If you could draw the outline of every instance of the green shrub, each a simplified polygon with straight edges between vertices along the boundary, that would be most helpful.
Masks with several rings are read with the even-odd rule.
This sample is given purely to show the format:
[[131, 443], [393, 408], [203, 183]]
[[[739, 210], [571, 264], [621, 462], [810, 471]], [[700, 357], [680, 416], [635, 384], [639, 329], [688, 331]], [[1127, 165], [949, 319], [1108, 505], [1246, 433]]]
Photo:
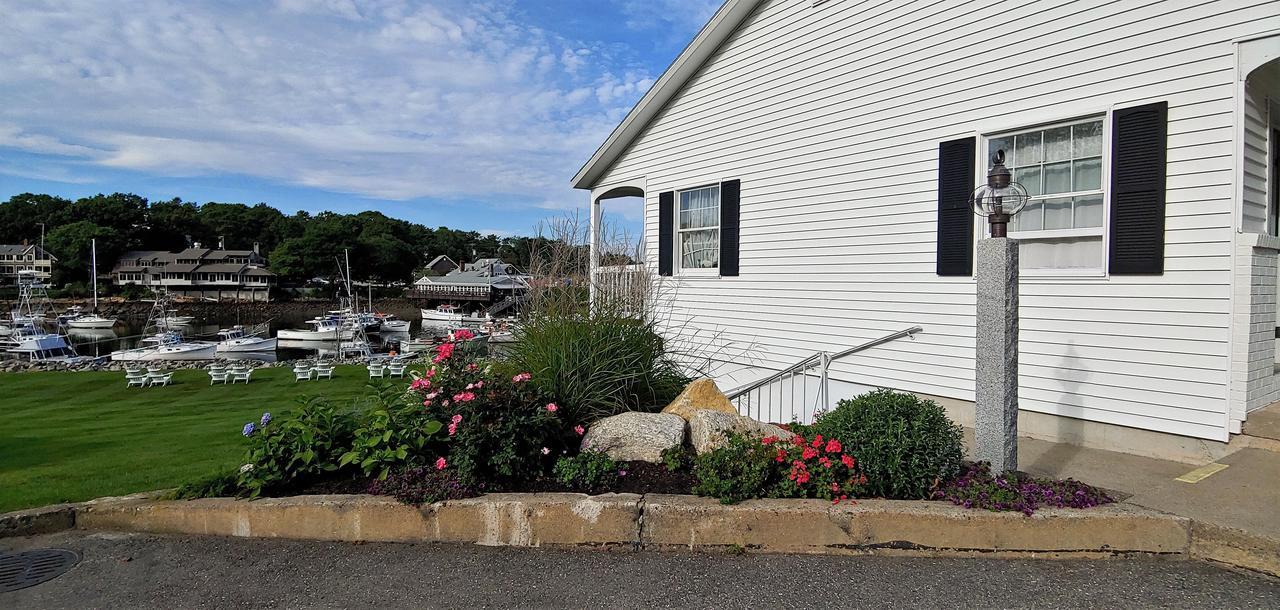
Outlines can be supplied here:
[[422, 466], [440, 453], [432, 440], [443, 427], [441, 422], [432, 418], [416, 400], [406, 403], [403, 397], [403, 392], [394, 386], [386, 386], [379, 390], [375, 407], [363, 415], [361, 425], [356, 429], [350, 449], [341, 456], [338, 463], [341, 467], [350, 464], [358, 466], [366, 476], [375, 476], [379, 479], [385, 479], [392, 470]]
[[692, 492], [697, 495], [718, 498], [723, 504], [731, 504], [754, 498], [770, 497], [778, 479], [778, 466], [775, 460], [774, 452], [757, 440], [734, 434], [729, 436], [724, 446], [698, 456], [694, 462], [695, 485]]
[[814, 432], [841, 440], [846, 450], [854, 455], [867, 479], [866, 491], [869, 495], [895, 499], [925, 499], [940, 484], [956, 476], [960, 471], [963, 454], [961, 429], [947, 418], [945, 412], [938, 404], [912, 395], [881, 389], [841, 402], [834, 410], [820, 416], [812, 427]]
[[681, 446], [675, 446], [664, 450], [661, 454], [661, 461], [668, 471], [673, 472], [679, 472], [686, 471], [692, 468], [696, 456], [691, 449]]
[[815, 436], [811, 439], [797, 434], [787, 441], [771, 436], [760, 439], [731, 435], [724, 446], [696, 457], [694, 470], [697, 481], [694, 494], [720, 498], [721, 503], [732, 504], [746, 499], [767, 497], [782, 498], [818, 498], [832, 500], [837, 503], [850, 497], [862, 495], [866, 488], [866, 478], [857, 467], [857, 461], [838, 439]]
[[650, 411], [660, 409], [678, 394], [690, 380], [666, 348], [664, 340], [656, 331], [652, 322], [641, 321], [620, 313], [598, 311], [590, 313], [553, 312], [534, 316], [520, 328], [516, 342], [511, 346], [506, 358], [512, 372], [528, 371], [533, 375], [533, 383], [540, 393], [566, 408], [565, 417], [576, 423], [587, 423], [625, 411]]
[[561, 457], [555, 464], [553, 471], [557, 480], [572, 489], [586, 493], [595, 493], [609, 489], [616, 484], [618, 477], [618, 465], [605, 452], [595, 451], [585, 451], [575, 456]]
[[179, 500], [187, 500], [218, 497], [233, 497], [239, 495], [238, 473], [234, 470], [225, 470], [182, 485], [172, 493], [171, 498]]
[[265, 412], [259, 421], [246, 424], [242, 432], [249, 440], [245, 466], [241, 467], [237, 482], [240, 488], [256, 498], [268, 487], [308, 481], [319, 475], [340, 469], [338, 459], [351, 446], [356, 420], [348, 413], [336, 411], [326, 400], [314, 398], [303, 403], [291, 417], [275, 421]]

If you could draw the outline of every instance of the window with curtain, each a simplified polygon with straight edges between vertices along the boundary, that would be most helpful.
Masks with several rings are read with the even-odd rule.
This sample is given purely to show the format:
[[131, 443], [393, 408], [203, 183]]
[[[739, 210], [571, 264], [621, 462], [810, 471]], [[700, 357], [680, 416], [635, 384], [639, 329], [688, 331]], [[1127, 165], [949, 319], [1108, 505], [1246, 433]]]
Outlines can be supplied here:
[[990, 154], [1004, 149], [1006, 166], [1013, 172], [1013, 178], [1027, 189], [1030, 199], [1024, 209], [1013, 218], [1009, 226], [1009, 236], [1020, 241], [1020, 264], [1023, 269], [1102, 271], [1104, 258], [1103, 121], [1101, 117], [988, 138], [988, 153], [986, 163], [990, 168]]
[[717, 269], [719, 264], [720, 243], [720, 187], [717, 185], [678, 192], [678, 227], [677, 236], [679, 251], [679, 265], [681, 269]]

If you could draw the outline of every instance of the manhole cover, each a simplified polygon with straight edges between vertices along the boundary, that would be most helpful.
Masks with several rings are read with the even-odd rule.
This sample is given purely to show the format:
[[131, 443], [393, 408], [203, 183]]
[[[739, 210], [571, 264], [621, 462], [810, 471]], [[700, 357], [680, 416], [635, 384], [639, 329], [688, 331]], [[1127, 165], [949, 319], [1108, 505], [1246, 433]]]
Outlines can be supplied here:
[[59, 549], [40, 549], [12, 554], [0, 554], [0, 593], [13, 591], [33, 586], [50, 580], [66, 572], [79, 561], [79, 556], [72, 551]]

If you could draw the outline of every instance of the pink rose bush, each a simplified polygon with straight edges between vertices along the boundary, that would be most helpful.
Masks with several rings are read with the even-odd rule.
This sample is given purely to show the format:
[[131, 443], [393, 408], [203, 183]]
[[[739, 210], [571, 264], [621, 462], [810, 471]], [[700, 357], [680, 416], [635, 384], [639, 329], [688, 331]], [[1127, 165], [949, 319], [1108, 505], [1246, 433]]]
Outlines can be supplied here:
[[464, 481], [485, 485], [491, 489], [501, 489], [532, 480], [548, 472], [556, 456], [571, 447], [576, 450], [577, 435], [572, 424], [558, 417], [559, 406], [538, 395], [529, 372], [496, 371], [493, 362], [480, 358], [478, 352], [464, 343], [475, 336], [468, 330], [453, 332], [453, 340], [436, 346], [420, 383], [411, 384], [408, 401], [446, 424], [447, 465]]

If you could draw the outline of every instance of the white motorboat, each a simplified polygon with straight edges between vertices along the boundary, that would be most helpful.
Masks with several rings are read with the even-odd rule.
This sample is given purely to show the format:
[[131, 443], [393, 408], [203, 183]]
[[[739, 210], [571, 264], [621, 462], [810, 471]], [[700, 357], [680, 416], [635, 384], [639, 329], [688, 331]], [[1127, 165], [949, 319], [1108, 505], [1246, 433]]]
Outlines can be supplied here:
[[13, 330], [10, 326], [4, 324], [0, 324], [0, 337], [9, 337]]
[[15, 327], [6, 341], [8, 354], [20, 360], [36, 362], [78, 362], [87, 359], [78, 355], [62, 335], [46, 332], [31, 324]]
[[103, 317], [92, 313], [88, 313], [67, 320], [66, 325], [72, 329], [112, 329], [116, 323], [115, 319]]
[[412, 324], [406, 320], [401, 320], [389, 316], [383, 318], [381, 326], [381, 332], [385, 334], [388, 333], [408, 333]]
[[328, 341], [351, 340], [355, 335], [355, 329], [343, 323], [342, 319], [335, 317], [325, 317], [314, 319], [307, 322], [313, 328], [309, 329], [282, 329], [277, 332], [277, 338], [284, 340], [319, 341]]
[[442, 323], [461, 323], [464, 317], [464, 313], [460, 307], [450, 304], [443, 304], [433, 310], [424, 308], [420, 310], [420, 314], [424, 322]]
[[218, 331], [217, 353], [269, 352], [274, 352], [279, 341], [275, 338], [260, 337], [247, 334], [241, 325]]
[[176, 315], [176, 310], [170, 310], [164, 318], [164, 323], [170, 327], [177, 326], [186, 326], [190, 325], [194, 322], [195, 318], [194, 316], [186, 316]]
[[211, 360], [216, 357], [217, 343], [202, 341], [185, 341], [180, 333], [173, 331], [165, 331], [156, 335], [142, 339], [142, 347], [112, 352], [111, 359], [115, 361], [170, 361]]
[[98, 297], [96, 263], [96, 238], [91, 243], [91, 271], [93, 291], [93, 312], [84, 313], [79, 307], [74, 307], [69, 310], [66, 319], [62, 321], [71, 329], [110, 329], [116, 324], [117, 320], [104, 317], [98, 314]]

